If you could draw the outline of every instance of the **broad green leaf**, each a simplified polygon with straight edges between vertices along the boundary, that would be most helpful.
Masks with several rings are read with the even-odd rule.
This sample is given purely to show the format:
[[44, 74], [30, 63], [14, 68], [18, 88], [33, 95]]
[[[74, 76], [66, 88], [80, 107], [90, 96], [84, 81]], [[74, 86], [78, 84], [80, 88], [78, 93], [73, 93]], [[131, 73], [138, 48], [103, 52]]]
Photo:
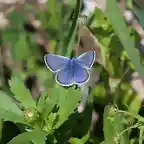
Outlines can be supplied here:
[[137, 142], [137, 140], [133, 138], [130, 140], [130, 144], [136, 144]]
[[30, 92], [29, 91], [25, 86], [23, 82], [24, 81], [22, 81], [15, 77], [11, 77], [13, 78], [9, 81], [10, 88], [16, 99], [21, 102], [22, 106], [24, 106], [26, 108], [36, 108], [36, 103], [33, 99]]
[[140, 61], [140, 57], [138, 51], [134, 46], [134, 42], [133, 42], [131, 37], [130, 36], [130, 32], [127, 27], [120, 13], [120, 10], [118, 6], [117, 7], [117, 3], [116, 0], [108, 0], [107, 3], [107, 8], [106, 10], [108, 18], [110, 19], [112, 23], [115, 30], [115, 31], [119, 37], [128, 55], [135, 67], [135, 68], [138, 72], [143, 80], [144, 80], [144, 68], [141, 64]]
[[59, 99], [60, 92], [58, 88], [58, 86], [56, 83], [55, 85], [51, 92], [51, 95], [47, 97], [46, 101], [45, 112], [45, 117], [46, 119], [48, 115], [52, 110], [57, 103]]
[[104, 140], [103, 142], [99, 143], [102, 144], [106, 144]]
[[43, 92], [40, 96], [40, 97], [37, 104], [37, 110], [42, 113], [43, 113], [46, 105], [46, 101], [47, 93]]
[[89, 139], [90, 135], [90, 131], [88, 131], [86, 135], [81, 138], [81, 140], [84, 142], [82, 143], [87, 143], [85, 142]]
[[27, 132], [20, 134], [12, 139], [8, 144], [30, 144], [28, 143], [33, 142], [35, 144], [45, 144], [46, 137], [46, 133], [43, 131], [37, 130], [35, 130], [31, 132]]
[[48, 119], [47, 118], [49, 114], [57, 103], [60, 97], [59, 94], [60, 96], [60, 92], [57, 83], [52, 90], [50, 96], [46, 96], [48, 95], [46, 93], [42, 93], [39, 100], [37, 105], [37, 109], [42, 113], [44, 119]]
[[54, 101], [55, 97], [53, 97], [47, 96], [47, 93], [43, 92], [45, 93], [42, 93], [39, 99], [37, 106], [38, 111], [41, 113], [43, 118], [46, 119], [47, 119], [47, 118], [49, 114], [52, 110], [55, 105], [56, 105], [57, 99], [55, 100]]
[[30, 51], [29, 46], [26, 40], [26, 34], [20, 34], [20, 36], [16, 43], [13, 45], [13, 51], [12, 49], [13, 56], [15, 60], [25, 60], [29, 57], [31, 52]]
[[84, 144], [82, 140], [77, 138], [72, 138], [68, 141], [72, 144]]
[[[130, 104], [128, 108], [128, 111], [134, 113], [138, 113], [141, 107], [141, 101], [142, 103], [141, 98], [139, 95], [135, 95], [134, 99], [133, 100]], [[131, 97], [130, 96], [130, 98], [131, 98]]]
[[104, 130], [105, 142], [109, 144], [117, 144], [119, 142], [121, 144], [128, 144], [129, 142], [129, 136], [127, 131], [122, 134], [121, 134], [126, 128], [123, 122], [123, 115], [120, 113], [115, 112], [114, 107], [110, 105], [106, 106], [104, 113]]
[[58, 103], [59, 109], [57, 115], [58, 113], [58, 122], [56, 126], [57, 127], [59, 127], [63, 122], [67, 120], [67, 119], [77, 107], [77, 105], [80, 99], [81, 93], [79, 90], [75, 90], [74, 88], [65, 89], [59, 86], [59, 99]]
[[[119, 134], [118, 135], [126, 129], [126, 128], [122, 120], [123, 120], [124, 115], [120, 113], [117, 113], [114, 118], [114, 122], [113, 125], [115, 133], [115, 134]], [[128, 144], [129, 142], [129, 135], [127, 130], [126, 132], [125, 132], [120, 136], [118, 137], [120, 144]]]
[[22, 111], [18, 108], [16, 104], [13, 102], [12, 101], [4, 92], [0, 91], [0, 107], [1, 109], [5, 109], [5, 110], [16, 114], [20, 116], [24, 115], [23, 114]]
[[104, 124], [103, 129], [104, 133], [105, 141], [107, 144], [116, 144], [116, 143], [113, 138], [114, 138], [115, 134], [115, 132], [113, 126], [114, 117], [110, 115], [111, 107], [110, 105], [109, 105], [105, 107], [104, 114]]
[[24, 117], [17, 114], [13, 112], [5, 110], [6, 109], [0, 108], [0, 119], [4, 119], [6, 121], [10, 121], [16, 123], [25, 123], [26, 124], [24, 121]]
[[24, 123], [24, 119], [22, 111], [17, 107], [15, 103], [14, 104], [10, 98], [8, 98], [8, 97], [4, 92], [0, 91], [0, 119], [4, 119], [6, 121], [11, 121], [17, 123], [19, 122]]

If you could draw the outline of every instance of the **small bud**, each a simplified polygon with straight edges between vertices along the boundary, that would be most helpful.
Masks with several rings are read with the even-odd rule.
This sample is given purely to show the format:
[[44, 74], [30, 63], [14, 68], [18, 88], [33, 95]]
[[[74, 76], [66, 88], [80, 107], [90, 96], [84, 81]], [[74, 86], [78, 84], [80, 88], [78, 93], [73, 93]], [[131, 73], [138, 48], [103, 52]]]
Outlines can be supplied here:
[[24, 113], [24, 117], [27, 122], [31, 124], [39, 119], [39, 115], [37, 110], [32, 108], [27, 108], [29, 109], [25, 109]]

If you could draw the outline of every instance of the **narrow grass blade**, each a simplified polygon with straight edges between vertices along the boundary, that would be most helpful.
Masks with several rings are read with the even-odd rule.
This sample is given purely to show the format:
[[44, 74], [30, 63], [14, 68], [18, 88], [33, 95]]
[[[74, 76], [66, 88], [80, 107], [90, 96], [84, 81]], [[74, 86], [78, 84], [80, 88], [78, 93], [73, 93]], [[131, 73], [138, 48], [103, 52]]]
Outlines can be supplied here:
[[142, 79], [144, 80], [144, 68], [141, 64], [140, 62], [140, 58], [139, 54], [137, 50], [134, 46], [134, 41], [133, 43], [131, 36], [130, 38], [130, 33], [120, 13], [120, 10], [118, 6], [117, 7], [117, 3], [116, 0], [108, 0], [107, 3], [107, 8], [106, 10], [108, 18], [110, 19], [112, 23], [115, 30], [115, 31], [119, 37], [125, 49], [126, 50], [128, 55], [135, 67], [135, 68], [138, 72]]

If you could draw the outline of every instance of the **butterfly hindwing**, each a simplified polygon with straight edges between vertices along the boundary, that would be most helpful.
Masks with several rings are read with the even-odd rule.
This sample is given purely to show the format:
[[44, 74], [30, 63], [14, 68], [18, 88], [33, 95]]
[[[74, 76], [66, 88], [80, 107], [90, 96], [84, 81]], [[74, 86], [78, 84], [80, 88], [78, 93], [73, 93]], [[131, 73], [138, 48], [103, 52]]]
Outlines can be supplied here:
[[45, 63], [49, 69], [53, 72], [57, 72], [61, 69], [62, 69], [67, 65], [70, 60], [70, 59], [63, 56], [61, 56], [53, 54], [48, 54], [44, 56], [44, 59]]
[[63, 86], [70, 86], [74, 84], [73, 77], [73, 71], [72, 73], [73, 70], [68, 64], [65, 68], [57, 72], [56, 77], [55, 75], [56, 82]]
[[88, 81], [90, 76], [89, 73], [86, 68], [83, 67], [77, 63], [75, 63], [74, 70], [74, 82], [79, 85], [83, 84]]
[[91, 68], [95, 61], [96, 54], [95, 51], [88, 51], [90, 52], [86, 52], [82, 54], [76, 58], [77, 63], [78, 63], [82, 66], [88, 69], [90, 69]]

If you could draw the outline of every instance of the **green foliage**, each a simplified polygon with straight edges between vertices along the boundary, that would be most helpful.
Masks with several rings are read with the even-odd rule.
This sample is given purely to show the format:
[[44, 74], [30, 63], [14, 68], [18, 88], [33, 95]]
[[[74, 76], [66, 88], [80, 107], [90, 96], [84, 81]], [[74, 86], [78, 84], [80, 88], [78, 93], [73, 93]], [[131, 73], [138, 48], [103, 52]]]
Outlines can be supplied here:
[[59, 88], [60, 93], [59, 98], [58, 104], [59, 108], [57, 115], [58, 113], [58, 120], [59, 120], [57, 125], [54, 127], [59, 127], [69, 116], [75, 109], [76, 108], [78, 103], [80, 99], [80, 91], [78, 90], [71, 89], [67, 90], [67, 91], [62, 88]]
[[[15, 44], [13, 50], [13, 55], [16, 61], [17, 60], [26, 60], [31, 54], [30, 49], [29, 51], [29, 47], [26, 40], [26, 34], [21, 34], [19, 39]], [[25, 51], [20, 55], [22, 49], [25, 49]]]
[[[121, 41], [124, 46], [125, 50], [126, 50], [129, 57], [134, 65], [136, 69], [139, 73], [142, 79], [144, 80], [144, 76], [143, 73], [144, 69], [140, 62], [140, 59], [138, 51], [134, 46], [134, 41], [133, 43], [131, 36], [130, 38], [129, 30], [127, 28], [125, 23], [120, 14], [120, 10], [118, 8], [117, 4], [115, 0], [111, 0], [107, 2], [107, 14], [112, 23], [115, 30]], [[113, 10], [113, 11], [111, 10], [112, 8]]]
[[9, 82], [10, 88], [16, 99], [19, 100], [22, 105], [23, 106], [27, 108], [29, 107], [34, 108], [36, 107], [36, 103], [33, 99], [28, 89], [26, 89], [22, 81], [17, 78], [12, 78]]
[[129, 142], [129, 137], [128, 132], [123, 132], [125, 133], [121, 134], [125, 129], [125, 126], [123, 122], [123, 115], [119, 113], [116, 113], [115, 110], [114, 106], [111, 106], [109, 105], [105, 107], [104, 118], [104, 130], [105, 142], [108, 143], [115, 144], [119, 143], [124, 144], [128, 144]]
[[81, 139], [75, 138], [71, 138], [70, 141], [71, 144], [84, 144]]
[[[116, 0], [111, 0], [107, 1], [107, 8], [105, 13], [97, 7], [82, 25], [79, 21], [82, 4], [82, 0], [69, 1], [68, 5], [56, 0], [48, 0], [45, 5], [41, 4], [40, 8], [36, 8], [31, 4], [24, 4], [24, 8], [27, 12], [22, 12], [15, 10], [8, 15], [9, 21], [13, 23], [1, 31], [2, 36], [0, 48], [0, 81], [2, 77], [5, 83], [1, 85], [0, 90], [0, 144], [4, 144], [3, 139], [9, 144], [62, 144], [66, 143], [77, 144], [130, 144], [138, 143], [142, 144], [144, 119], [142, 104], [142, 99], [139, 95], [144, 92], [142, 88], [140, 92], [134, 91], [130, 80], [136, 80], [131, 77], [134, 70], [138, 71], [143, 80], [144, 76], [143, 73], [144, 69], [140, 62], [143, 61], [143, 54], [139, 53], [135, 46], [138, 37], [134, 29], [127, 27], [120, 13]], [[100, 72], [100, 76], [95, 72], [91, 77], [93, 81], [97, 75], [100, 79], [100, 81], [93, 82], [97, 84], [91, 87], [85, 86], [89, 91], [88, 101], [83, 112], [78, 114], [77, 110], [82, 97], [82, 106], [84, 107], [85, 94], [81, 88], [71, 87], [63, 87], [55, 83], [53, 74], [47, 68], [44, 64], [43, 57], [45, 53], [55, 53], [69, 57], [73, 56], [79, 51], [88, 51], [94, 49], [96, 52], [98, 62], [94, 64], [95, 71]], [[35, 30], [29, 32], [22, 27], [32, 18], [30, 17], [40, 20], [41, 26]], [[134, 9], [142, 27], [143, 25], [143, 10], [134, 7]], [[5, 127], [5, 121], [10, 121], [14, 128], [9, 126]], [[137, 130], [135, 135], [133, 137], [133, 129]], [[13, 129], [19, 130], [15, 135]], [[30, 23], [35, 23], [35, 20], [32, 19]], [[78, 31], [80, 31], [80, 37], [79, 37]], [[30, 11], [30, 15], [26, 13]], [[132, 4], [131, 0], [128, 2]], [[72, 17], [72, 11], [74, 12]]]
[[22, 111], [16, 106], [17, 105], [12, 102], [12, 101], [4, 92], [0, 91], [0, 118], [8, 121], [19, 122], [24, 122], [24, 119]]
[[29, 144], [33, 143], [38, 144], [45, 144], [46, 137], [46, 133], [43, 131], [39, 130], [35, 130], [31, 132], [26, 132], [21, 134], [17, 136], [7, 144], [21, 144], [19, 143], [24, 144]]

